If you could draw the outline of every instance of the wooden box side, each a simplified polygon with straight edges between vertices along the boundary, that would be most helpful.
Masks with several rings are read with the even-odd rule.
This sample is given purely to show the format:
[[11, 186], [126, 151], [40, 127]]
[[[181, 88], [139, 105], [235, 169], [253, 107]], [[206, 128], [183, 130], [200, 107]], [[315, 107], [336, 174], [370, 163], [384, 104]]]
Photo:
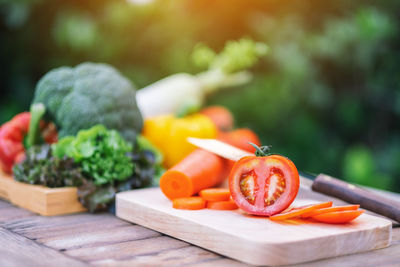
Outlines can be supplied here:
[[0, 197], [14, 204], [23, 208], [42, 215], [48, 216], [66, 214], [85, 211], [86, 210], [81, 204], [78, 199], [76, 187], [50, 188], [38, 185], [31, 185], [15, 181], [11, 176], [0, 172]]
[[67, 187], [63, 188], [59, 188], [47, 189], [44, 193], [46, 197], [46, 211], [44, 215], [48, 216], [66, 214], [81, 212], [86, 211], [86, 208], [82, 206], [82, 205], [79, 201], [76, 187]]
[[9, 189], [11, 185], [12, 187], [13, 182], [13, 178], [11, 176], [4, 174], [0, 169], [0, 198], [10, 202]]

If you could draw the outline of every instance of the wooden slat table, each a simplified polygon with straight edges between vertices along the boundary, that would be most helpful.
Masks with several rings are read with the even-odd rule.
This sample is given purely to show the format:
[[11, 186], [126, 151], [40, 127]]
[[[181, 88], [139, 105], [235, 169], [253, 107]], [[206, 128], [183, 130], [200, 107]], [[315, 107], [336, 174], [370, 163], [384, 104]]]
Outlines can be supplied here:
[[[90, 265], [109, 266], [210, 266], [246, 266], [245, 264], [232, 260], [149, 229], [123, 221], [107, 213], [93, 215], [85, 213], [52, 217], [43, 217], [19, 208], [0, 200], [0, 266], [86, 266]], [[400, 228], [395, 227], [393, 231], [393, 236], [391, 246], [384, 249], [352, 255], [322, 260], [295, 266], [400, 266]]]

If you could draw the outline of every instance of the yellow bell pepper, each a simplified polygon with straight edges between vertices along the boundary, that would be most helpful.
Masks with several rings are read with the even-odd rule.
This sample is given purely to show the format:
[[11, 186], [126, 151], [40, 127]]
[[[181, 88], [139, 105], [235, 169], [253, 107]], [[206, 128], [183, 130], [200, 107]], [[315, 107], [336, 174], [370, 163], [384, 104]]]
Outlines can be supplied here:
[[186, 141], [187, 137], [210, 138], [215, 138], [217, 134], [217, 129], [213, 122], [209, 118], [201, 114], [198, 113], [189, 115], [182, 118], [178, 118], [172, 115], [163, 115], [150, 118], [144, 121], [143, 135], [147, 138], [163, 152], [164, 157], [164, 161], [163, 163], [165, 167], [170, 168], [181, 160], [195, 149], [196, 147]]

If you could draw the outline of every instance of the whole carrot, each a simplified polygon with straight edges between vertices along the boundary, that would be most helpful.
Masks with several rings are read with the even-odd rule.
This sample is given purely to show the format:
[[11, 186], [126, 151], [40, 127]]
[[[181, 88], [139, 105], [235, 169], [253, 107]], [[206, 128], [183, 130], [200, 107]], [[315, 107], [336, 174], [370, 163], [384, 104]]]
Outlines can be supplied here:
[[169, 199], [173, 199], [185, 197], [189, 197], [197, 193], [203, 189], [213, 187], [219, 184], [224, 180], [225, 176], [222, 175], [225, 167], [223, 159], [210, 152], [200, 149], [196, 149], [177, 164], [164, 173], [160, 180], [160, 187], [162, 191]]

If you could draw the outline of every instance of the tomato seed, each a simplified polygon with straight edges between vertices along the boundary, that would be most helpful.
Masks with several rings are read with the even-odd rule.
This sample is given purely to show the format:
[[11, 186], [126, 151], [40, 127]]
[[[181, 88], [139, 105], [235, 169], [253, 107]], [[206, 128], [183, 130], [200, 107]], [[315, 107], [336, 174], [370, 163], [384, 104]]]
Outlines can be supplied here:
[[254, 204], [256, 191], [256, 183], [254, 175], [255, 174], [249, 173], [242, 176], [240, 180], [240, 185], [241, 193], [245, 196], [246, 200], [250, 202], [252, 204]]

